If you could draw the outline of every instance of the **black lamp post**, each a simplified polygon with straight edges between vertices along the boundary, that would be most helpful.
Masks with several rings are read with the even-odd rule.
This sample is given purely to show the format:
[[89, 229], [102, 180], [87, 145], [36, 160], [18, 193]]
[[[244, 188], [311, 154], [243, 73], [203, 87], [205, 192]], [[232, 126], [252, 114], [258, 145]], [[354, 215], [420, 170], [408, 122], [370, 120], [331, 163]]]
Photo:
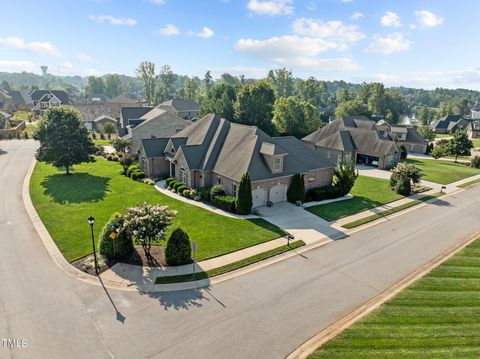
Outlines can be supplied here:
[[94, 230], [93, 230], [95, 219], [90, 213], [90, 216], [88, 218], [88, 222], [91, 228], [91, 234], [93, 250], [94, 258], [95, 271], [98, 275], [98, 267], [96, 253], [94, 237]]

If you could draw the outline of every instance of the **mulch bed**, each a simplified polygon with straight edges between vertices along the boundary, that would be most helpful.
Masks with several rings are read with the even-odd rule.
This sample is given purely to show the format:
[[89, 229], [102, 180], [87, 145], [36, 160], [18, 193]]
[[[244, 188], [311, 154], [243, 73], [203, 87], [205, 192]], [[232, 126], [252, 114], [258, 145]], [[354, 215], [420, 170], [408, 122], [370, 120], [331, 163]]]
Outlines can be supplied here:
[[[136, 244], [134, 251], [130, 257], [120, 260], [109, 260], [104, 263], [99, 263], [99, 274], [109, 269], [118, 262], [135, 265], [155, 267], [166, 266], [165, 253], [165, 247], [156, 245], [151, 247], [150, 251], [150, 255], [148, 258], [142, 246]], [[71, 263], [75, 267], [84, 272], [92, 275], [96, 275], [93, 263], [93, 254], [92, 254]]]

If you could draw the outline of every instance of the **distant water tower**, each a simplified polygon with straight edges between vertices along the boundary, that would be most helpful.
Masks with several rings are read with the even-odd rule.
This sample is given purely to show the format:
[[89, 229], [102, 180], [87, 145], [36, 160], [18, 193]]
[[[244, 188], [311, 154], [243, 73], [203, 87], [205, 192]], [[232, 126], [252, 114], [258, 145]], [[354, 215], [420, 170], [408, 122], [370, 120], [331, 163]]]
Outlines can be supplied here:
[[48, 66], [41, 66], [42, 74], [44, 76], [48, 75], [47, 74]]

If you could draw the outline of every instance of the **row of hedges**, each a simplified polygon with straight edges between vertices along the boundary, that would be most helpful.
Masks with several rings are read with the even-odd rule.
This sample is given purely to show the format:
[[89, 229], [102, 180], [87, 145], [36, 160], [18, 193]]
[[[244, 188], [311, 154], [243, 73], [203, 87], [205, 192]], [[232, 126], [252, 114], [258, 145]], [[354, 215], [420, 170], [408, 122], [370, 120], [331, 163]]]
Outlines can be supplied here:
[[124, 174], [128, 177], [129, 177], [133, 180], [141, 180], [141, 181], [146, 177], [145, 173], [141, 170], [138, 163], [135, 163], [128, 167], [127, 171]]
[[168, 189], [184, 197], [199, 201], [201, 199], [196, 190], [194, 189], [190, 189], [183, 183], [178, 181], [173, 178], [170, 177], [166, 179], [167, 190]]
[[236, 197], [229, 196], [225, 195], [218, 195], [216, 196], [215, 196], [212, 203], [218, 208], [232, 213], [236, 213]]
[[313, 201], [320, 201], [324, 200], [333, 199], [340, 197], [343, 195], [339, 188], [334, 186], [325, 186], [327, 187], [323, 187], [315, 188], [310, 190], [307, 197]]

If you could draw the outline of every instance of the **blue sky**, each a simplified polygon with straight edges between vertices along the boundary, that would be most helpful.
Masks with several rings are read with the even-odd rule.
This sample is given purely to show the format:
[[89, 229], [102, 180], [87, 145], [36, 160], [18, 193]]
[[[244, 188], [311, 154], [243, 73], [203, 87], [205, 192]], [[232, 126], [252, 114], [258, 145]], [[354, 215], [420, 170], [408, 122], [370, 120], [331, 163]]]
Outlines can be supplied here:
[[66, 75], [104, 74], [113, 72], [133, 75], [137, 64], [143, 60], [154, 61], [158, 67], [168, 63], [176, 73], [202, 76], [209, 68], [216, 77], [225, 72], [244, 74], [249, 77], [263, 77], [270, 68], [286, 67], [299, 77], [314, 76], [319, 79], [355, 81], [382, 81], [387, 84], [429, 88], [440, 86], [449, 88], [460, 87], [480, 89], [480, 75], [477, 15], [480, 10], [480, 2], [475, 0], [412, 0], [406, 1], [372, 0], [68, 0], [15, 0], [2, 4], [2, 25], [0, 31], [0, 71], [28, 71], [40, 73], [39, 65], [48, 65], [50, 73]]

